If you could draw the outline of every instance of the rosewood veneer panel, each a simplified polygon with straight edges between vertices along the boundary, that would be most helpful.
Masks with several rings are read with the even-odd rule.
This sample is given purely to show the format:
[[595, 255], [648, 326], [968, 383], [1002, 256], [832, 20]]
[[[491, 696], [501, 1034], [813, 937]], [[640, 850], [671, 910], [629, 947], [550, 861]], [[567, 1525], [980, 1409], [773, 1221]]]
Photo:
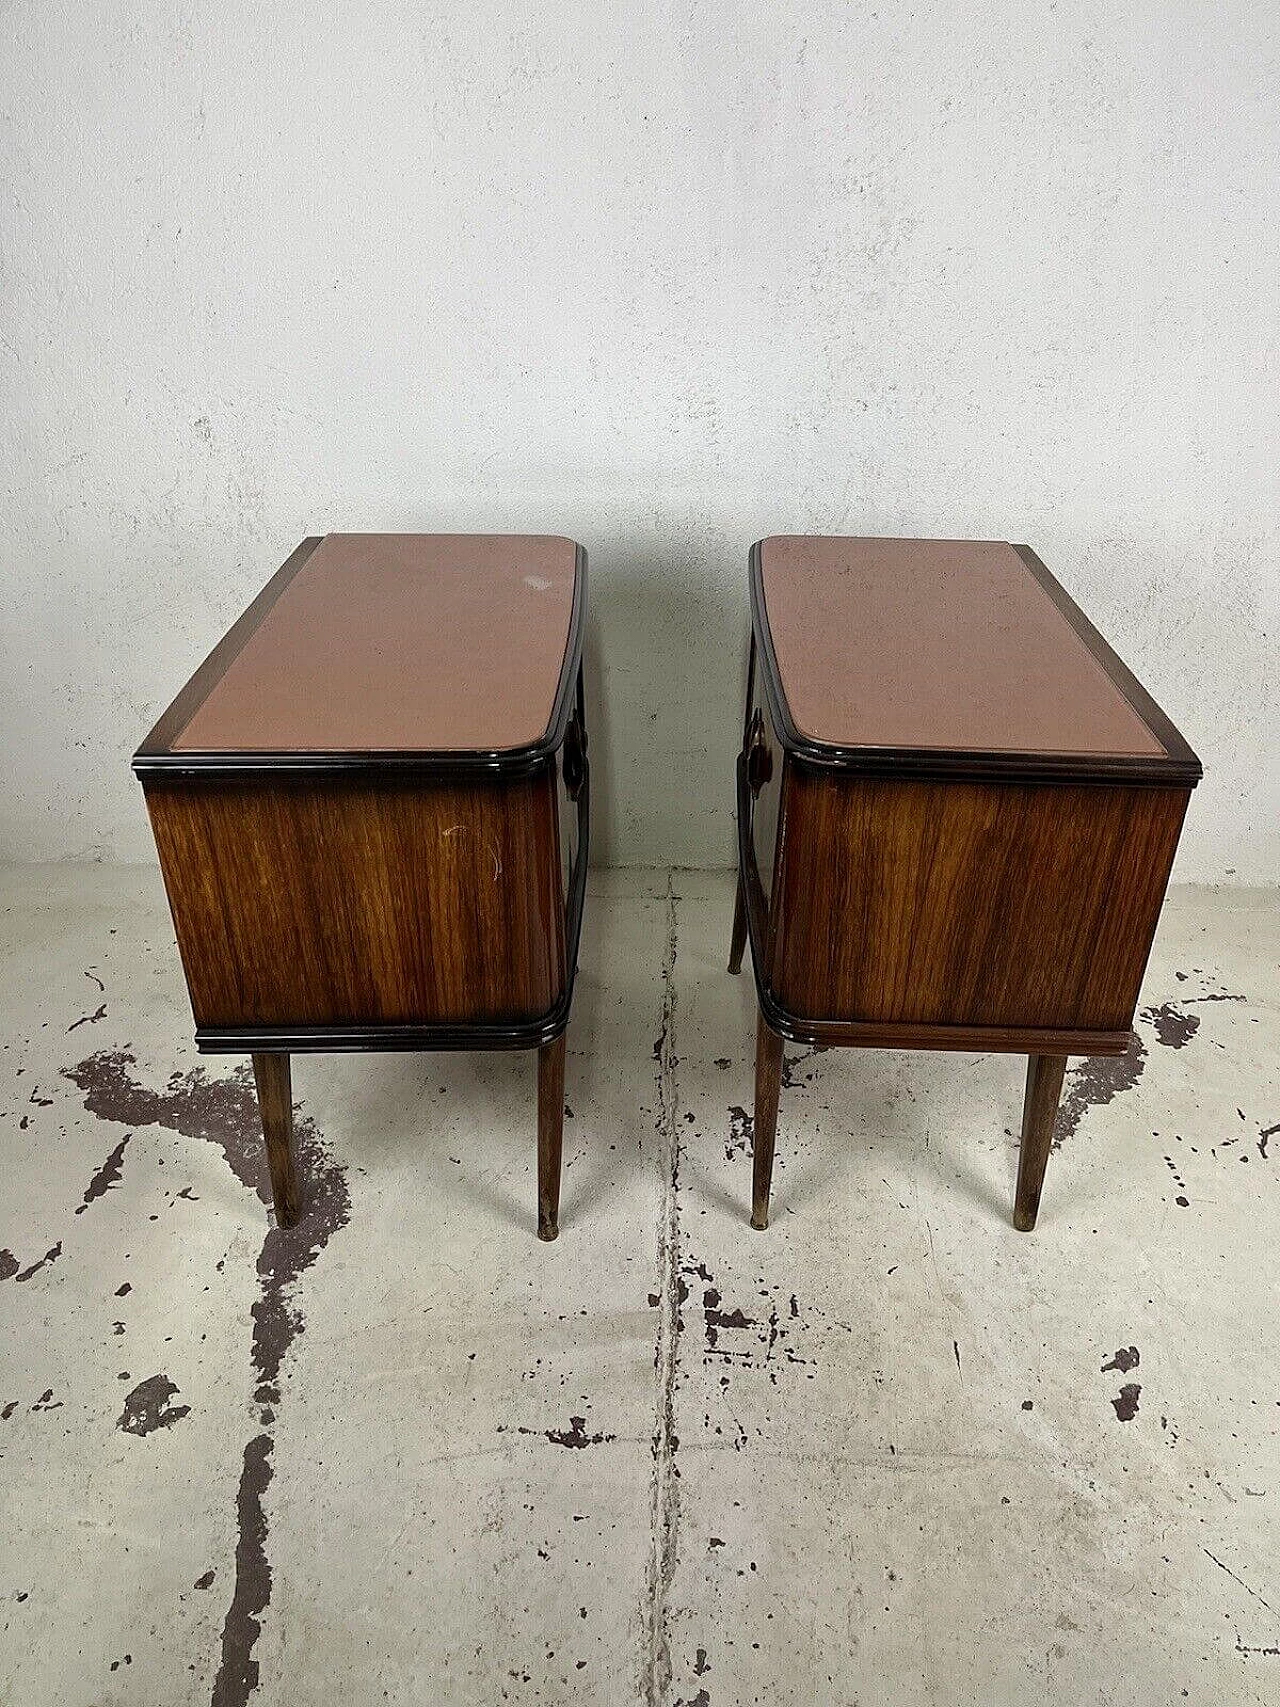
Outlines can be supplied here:
[[785, 845], [780, 860], [768, 981], [778, 1003], [798, 1016], [844, 1021], [1115, 1031], [1130, 1026], [1187, 803], [1186, 789], [832, 778], [790, 766], [784, 789]]
[[549, 1010], [562, 988], [565, 968], [564, 912], [553, 783], [546, 773], [502, 783], [475, 777], [462, 782], [334, 779], [262, 786], [261, 782], [150, 783], [147, 799], [197, 1023], [202, 1028], [530, 1021]]

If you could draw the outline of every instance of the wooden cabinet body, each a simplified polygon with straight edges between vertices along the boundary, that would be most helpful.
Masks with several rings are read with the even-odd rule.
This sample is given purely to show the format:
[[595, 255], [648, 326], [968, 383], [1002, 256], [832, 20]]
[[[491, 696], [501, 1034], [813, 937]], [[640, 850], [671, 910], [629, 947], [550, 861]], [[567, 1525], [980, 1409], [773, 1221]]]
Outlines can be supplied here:
[[300, 1047], [444, 1045], [433, 1033], [450, 1027], [449, 1046], [485, 1047], [534, 1027], [544, 1042], [564, 1018], [571, 918], [560, 858], [559, 766], [552, 761], [515, 778], [410, 776], [148, 779], [145, 792], [197, 1025], [201, 1048]]
[[[743, 751], [738, 763], [739, 909], [733, 960], [749, 933], [766, 1052], [782, 1037], [811, 1044], [1018, 1051], [1035, 1057], [1124, 1052], [1198, 762], [1175, 729], [1028, 548], [955, 542], [767, 540], [751, 554], [752, 642]], [[804, 644], [810, 619], [830, 639], [815, 661]], [[993, 634], [965, 601], [987, 598]], [[788, 689], [804, 704], [808, 729], [799, 727]], [[941, 610], [930, 611], [929, 592], [936, 583]], [[829, 607], [811, 617], [806, 598]]]
[[534, 1048], [563, 1056], [585, 892], [589, 798], [581, 659], [586, 554], [569, 540], [492, 536], [334, 535], [304, 541], [188, 684], [135, 756], [166, 885], [201, 1049], [284, 1056], [300, 1050]]

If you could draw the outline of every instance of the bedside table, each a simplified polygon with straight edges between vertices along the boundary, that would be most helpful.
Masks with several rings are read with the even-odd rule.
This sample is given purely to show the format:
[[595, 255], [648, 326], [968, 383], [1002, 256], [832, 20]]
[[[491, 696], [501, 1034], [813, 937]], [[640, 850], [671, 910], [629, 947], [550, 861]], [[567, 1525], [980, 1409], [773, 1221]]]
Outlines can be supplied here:
[[291, 1146], [290, 1054], [301, 1050], [538, 1049], [538, 1234], [552, 1240], [558, 1225], [565, 1044], [585, 892], [589, 797], [581, 655], [586, 589], [585, 552], [570, 540], [540, 536], [334, 534], [303, 541], [181, 692], [133, 758], [151, 820], [202, 1051], [252, 1054], [278, 1221], [290, 1225], [300, 1210]]
[[739, 876], [729, 970], [737, 972], [749, 936], [758, 997], [752, 1226], [767, 1226], [784, 1039], [812, 1045], [1014, 1051], [1030, 1056], [1013, 1223], [1023, 1231], [1034, 1227], [1067, 1056], [1123, 1054], [1187, 805], [1202, 768], [1186, 742], [1031, 550], [1006, 543], [795, 537], [769, 538], [753, 548], [750, 563], [752, 630], [743, 749], [737, 762]]

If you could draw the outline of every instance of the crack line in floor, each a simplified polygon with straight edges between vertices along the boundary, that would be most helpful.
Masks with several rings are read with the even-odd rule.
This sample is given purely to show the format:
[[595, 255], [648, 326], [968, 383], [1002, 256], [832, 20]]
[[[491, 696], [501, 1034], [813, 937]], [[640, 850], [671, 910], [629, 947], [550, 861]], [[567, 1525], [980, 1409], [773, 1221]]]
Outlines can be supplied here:
[[679, 1175], [681, 1150], [678, 1122], [677, 1056], [675, 1049], [677, 918], [674, 874], [668, 873], [666, 897], [667, 927], [662, 973], [663, 992], [662, 1027], [654, 1047], [658, 1096], [657, 1128], [662, 1144], [662, 1193], [658, 1224], [658, 1289], [660, 1304], [655, 1360], [657, 1386], [651, 1490], [651, 1541], [645, 1613], [644, 1698], [648, 1707], [662, 1707], [670, 1688], [671, 1666], [666, 1602], [676, 1563], [679, 1500], [674, 1405], [680, 1323], [680, 1285]]

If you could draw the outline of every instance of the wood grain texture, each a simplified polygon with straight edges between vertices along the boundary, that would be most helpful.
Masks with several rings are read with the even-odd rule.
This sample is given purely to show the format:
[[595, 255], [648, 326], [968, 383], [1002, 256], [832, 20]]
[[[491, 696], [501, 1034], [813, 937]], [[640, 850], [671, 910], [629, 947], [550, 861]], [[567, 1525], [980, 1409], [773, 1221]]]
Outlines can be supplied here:
[[769, 1027], [762, 1013], [758, 1016], [755, 1073], [753, 1140], [753, 1200], [751, 1226], [758, 1230], [767, 1229], [783, 1056], [783, 1039]]
[[538, 1054], [538, 1238], [549, 1243], [557, 1237], [561, 1176], [566, 1040], [562, 1032], [556, 1039], [540, 1048]]
[[301, 1196], [295, 1170], [293, 1151], [293, 1125], [290, 1059], [286, 1053], [253, 1053], [252, 1062], [267, 1153], [277, 1223], [283, 1228], [296, 1225], [300, 1212]]
[[1067, 1061], [1064, 1056], [1032, 1055], [1029, 1059], [1021, 1131], [1021, 1143], [1015, 1196], [1014, 1225], [1020, 1231], [1032, 1231], [1036, 1225], [1044, 1178]]
[[1129, 785], [890, 780], [812, 771], [787, 756], [766, 978], [770, 993], [786, 1012], [817, 1020], [908, 1026], [948, 1026], [1123, 1033], [1131, 1023], [1190, 790]]
[[531, 775], [508, 779], [352, 778], [144, 779], [146, 797], [198, 1027], [516, 1022], [546, 1014], [565, 988], [565, 926], [555, 784], [550, 766]]

